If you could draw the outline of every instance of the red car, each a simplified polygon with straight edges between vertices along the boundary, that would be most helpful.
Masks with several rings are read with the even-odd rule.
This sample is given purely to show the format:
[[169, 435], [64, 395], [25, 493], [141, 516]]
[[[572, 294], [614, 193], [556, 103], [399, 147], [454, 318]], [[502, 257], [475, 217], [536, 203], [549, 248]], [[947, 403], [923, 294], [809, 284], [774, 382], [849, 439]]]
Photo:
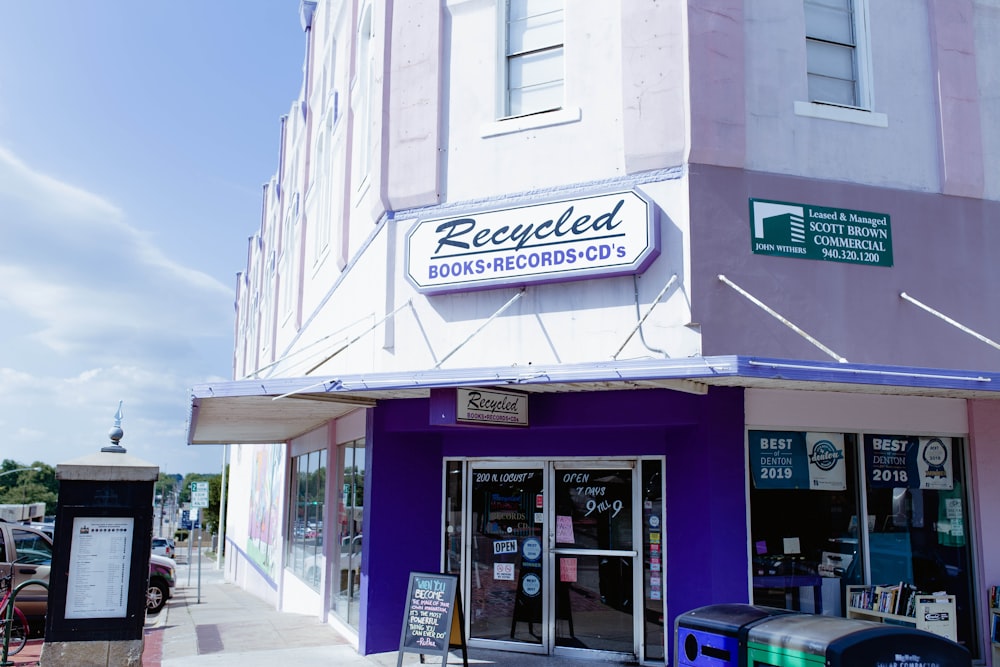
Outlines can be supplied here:
[[176, 567], [173, 559], [151, 553], [149, 568], [149, 579], [146, 600], [147, 613], [158, 613], [172, 596], [172, 590], [175, 585], [176, 579], [175, 575]]

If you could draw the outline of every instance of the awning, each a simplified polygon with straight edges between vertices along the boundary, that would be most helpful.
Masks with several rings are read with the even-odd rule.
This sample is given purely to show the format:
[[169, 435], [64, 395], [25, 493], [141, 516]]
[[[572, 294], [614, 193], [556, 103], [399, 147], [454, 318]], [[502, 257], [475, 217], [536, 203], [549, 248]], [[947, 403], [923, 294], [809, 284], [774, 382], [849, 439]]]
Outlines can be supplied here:
[[661, 388], [704, 394], [710, 386], [754, 387], [960, 398], [1000, 398], [1000, 373], [731, 356], [676, 359], [650, 359], [567, 365], [455, 369], [434, 369], [419, 371], [347, 375], [325, 378], [317, 375], [304, 377], [242, 380], [198, 385], [192, 389], [188, 434], [188, 444], [264, 444], [284, 442], [317, 428], [360, 407], [372, 407], [380, 401], [428, 397], [432, 388], [474, 386], [517, 389], [528, 392], [570, 392]]

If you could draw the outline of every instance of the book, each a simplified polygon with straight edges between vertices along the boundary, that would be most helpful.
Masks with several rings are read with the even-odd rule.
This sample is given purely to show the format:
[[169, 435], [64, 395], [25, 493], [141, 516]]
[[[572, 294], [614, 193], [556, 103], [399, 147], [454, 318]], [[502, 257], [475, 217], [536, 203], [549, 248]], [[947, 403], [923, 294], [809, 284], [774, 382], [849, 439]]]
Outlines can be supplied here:
[[894, 613], [898, 615], [911, 617], [915, 616], [915, 602], [914, 598], [917, 592], [916, 587], [912, 584], [901, 582], [896, 607]]

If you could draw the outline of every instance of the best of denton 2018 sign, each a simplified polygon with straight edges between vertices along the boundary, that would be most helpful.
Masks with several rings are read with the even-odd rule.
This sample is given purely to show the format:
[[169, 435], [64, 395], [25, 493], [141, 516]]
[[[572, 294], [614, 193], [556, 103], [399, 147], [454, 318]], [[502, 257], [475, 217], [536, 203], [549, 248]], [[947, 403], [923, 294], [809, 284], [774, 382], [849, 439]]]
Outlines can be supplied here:
[[888, 214], [757, 199], [750, 199], [751, 244], [753, 253], [768, 255], [891, 267], [893, 263], [890, 218]]
[[612, 276], [639, 273], [658, 255], [658, 234], [653, 205], [638, 192], [631, 190], [478, 212], [456, 217], [419, 220], [407, 237], [406, 270], [408, 279], [421, 293], [436, 293]]

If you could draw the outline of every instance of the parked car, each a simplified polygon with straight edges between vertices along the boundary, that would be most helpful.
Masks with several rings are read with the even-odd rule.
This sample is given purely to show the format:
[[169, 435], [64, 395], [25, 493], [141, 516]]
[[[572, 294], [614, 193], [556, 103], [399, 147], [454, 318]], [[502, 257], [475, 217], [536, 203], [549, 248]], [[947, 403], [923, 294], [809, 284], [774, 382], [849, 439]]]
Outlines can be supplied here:
[[41, 531], [47, 535], [48, 535], [50, 539], [54, 539], [54, 532], [55, 526], [54, 522], [34, 522], [34, 521], [27, 525], [31, 527]]
[[152, 540], [152, 554], [163, 556], [174, 559], [176, 551], [175, 543], [173, 539], [160, 537], [154, 537]]
[[176, 565], [173, 559], [155, 554], [151, 554], [150, 558], [149, 579], [147, 590], [146, 603], [147, 613], [158, 613], [172, 596], [172, 591], [176, 582]]
[[[32, 578], [48, 583], [52, 557], [52, 539], [44, 532], [36, 528], [16, 523], [11, 523], [0, 520], [0, 568], [5, 576], [10, 572], [13, 564], [14, 576], [13, 583], [14, 587]], [[32, 585], [21, 590], [17, 596], [16, 605], [34, 625], [43, 620], [47, 609], [47, 589], [39, 585]]]

